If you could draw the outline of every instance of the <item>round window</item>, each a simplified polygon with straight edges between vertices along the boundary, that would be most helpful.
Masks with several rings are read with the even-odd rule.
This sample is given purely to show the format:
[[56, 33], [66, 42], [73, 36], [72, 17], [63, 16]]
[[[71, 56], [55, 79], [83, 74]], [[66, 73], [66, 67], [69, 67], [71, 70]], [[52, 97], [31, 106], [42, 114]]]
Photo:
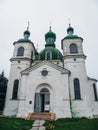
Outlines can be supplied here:
[[47, 76], [48, 75], [48, 71], [46, 70], [44, 70], [41, 72], [42, 76]]

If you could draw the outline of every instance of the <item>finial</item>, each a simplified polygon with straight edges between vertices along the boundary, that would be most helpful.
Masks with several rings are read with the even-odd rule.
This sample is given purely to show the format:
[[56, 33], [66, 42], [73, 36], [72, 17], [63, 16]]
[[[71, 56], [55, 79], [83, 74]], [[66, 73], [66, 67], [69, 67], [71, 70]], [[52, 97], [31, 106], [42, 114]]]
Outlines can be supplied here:
[[29, 28], [29, 20], [28, 22], [27, 29], [28, 30], [24, 31], [24, 39], [28, 39], [30, 35]]
[[50, 27], [49, 31], [51, 31], [51, 24], [52, 24], [50, 20], [50, 25], [49, 29]]
[[2, 77], [4, 77], [4, 69], [2, 72]]
[[71, 26], [70, 22], [70, 18], [68, 18], [68, 20], [69, 26], [67, 30], [67, 34], [72, 35], [73, 35], [74, 31], [74, 30]]
[[27, 29], [28, 32], [29, 28], [30, 22], [28, 20]]
[[70, 18], [68, 18], [69, 27], [71, 27], [70, 20]]

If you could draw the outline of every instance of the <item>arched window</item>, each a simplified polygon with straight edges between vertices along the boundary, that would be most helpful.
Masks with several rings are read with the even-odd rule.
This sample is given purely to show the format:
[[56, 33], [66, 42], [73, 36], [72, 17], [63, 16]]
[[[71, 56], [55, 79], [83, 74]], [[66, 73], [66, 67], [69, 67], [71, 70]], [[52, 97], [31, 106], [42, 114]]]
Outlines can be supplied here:
[[46, 60], [51, 60], [52, 58], [52, 54], [49, 50], [47, 53], [46, 51]]
[[59, 51], [57, 54], [57, 59], [62, 59], [62, 56]]
[[96, 85], [97, 84], [93, 83], [93, 87], [95, 99], [96, 102], [98, 100], [97, 93]]
[[17, 52], [17, 56], [23, 56], [24, 54], [24, 49], [25, 48], [22, 47], [18, 48]]
[[31, 51], [31, 58], [33, 61], [33, 51]]
[[78, 53], [78, 49], [76, 44], [74, 43], [73, 42], [70, 46], [70, 53]]
[[74, 80], [74, 91], [75, 99], [81, 99], [80, 86], [79, 80], [80, 79], [76, 78]]
[[42, 88], [40, 92], [41, 93], [49, 93], [49, 90], [46, 88]]
[[13, 88], [12, 99], [17, 99], [18, 90], [19, 80], [16, 79], [14, 82]]

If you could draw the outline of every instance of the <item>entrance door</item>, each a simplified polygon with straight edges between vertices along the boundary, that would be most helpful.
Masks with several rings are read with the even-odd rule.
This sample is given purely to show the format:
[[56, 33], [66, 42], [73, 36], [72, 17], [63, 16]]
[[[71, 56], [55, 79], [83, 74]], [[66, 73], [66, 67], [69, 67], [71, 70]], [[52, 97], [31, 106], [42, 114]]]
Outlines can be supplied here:
[[34, 106], [34, 112], [41, 112], [41, 102], [40, 93], [35, 93], [35, 97]]
[[45, 95], [43, 94], [41, 94], [41, 112], [44, 112], [44, 108], [45, 100]]
[[41, 89], [40, 93], [36, 93], [35, 95], [35, 99], [34, 110], [36, 112], [49, 112], [50, 104], [50, 94], [48, 89], [46, 88], [42, 88], [44, 89]]

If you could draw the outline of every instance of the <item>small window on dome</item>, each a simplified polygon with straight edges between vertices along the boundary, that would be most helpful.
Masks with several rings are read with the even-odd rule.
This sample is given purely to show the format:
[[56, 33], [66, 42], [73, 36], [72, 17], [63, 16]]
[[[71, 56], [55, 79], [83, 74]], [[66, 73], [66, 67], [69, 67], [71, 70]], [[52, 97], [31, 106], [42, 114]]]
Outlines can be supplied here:
[[47, 60], [51, 60], [52, 58], [52, 52], [48, 51], [47, 53], [46, 51], [46, 55], [45, 59]]
[[23, 56], [24, 54], [24, 49], [25, 48], [22, 47], [18, 48], [17, 52], [17, 56]]
[[57, 59], [62, 59], [62, 56], [59, 51], [57, 54]]
[[70, 53], [78, 53], [78, 49], [76, 44], [74, 43], [73, 42], [70, 46]]

